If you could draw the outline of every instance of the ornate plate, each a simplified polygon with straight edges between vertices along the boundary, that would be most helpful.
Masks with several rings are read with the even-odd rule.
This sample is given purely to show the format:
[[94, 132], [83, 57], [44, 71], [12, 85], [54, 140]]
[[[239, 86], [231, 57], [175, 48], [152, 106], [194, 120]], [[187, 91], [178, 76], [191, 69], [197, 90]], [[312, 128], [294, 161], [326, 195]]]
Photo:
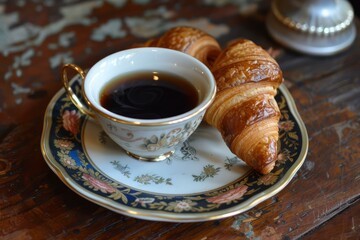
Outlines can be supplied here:
[[[270, 174], [260, 175], [247, 166], [230, 152], [216, 129], [203, 123], [186, 142], [178, 148], [175, 154], [162, 162], [143, 162], [131, 158], [106, 135], [95, 121], [81, 114], [67, 97], [64, 90], [60, 90], [53, 98], [47, 108], [44, 119], [44, 125], [41, 143], [43, 155], [48, 165], [68, 187], [81, 196], [97, 204], [119, 213], [141, 219], [176, 222], [187, 222], [211, 220], [223, 218], [235, 215], [245, 211], [276, 194], [286, 186], [304, 162], [308, 147], [308, 139], [305, 127], [297, 111], [293, 100], [288, 90], [282, 85], [276, 99], [279, 105], [282, 115], [280, 123], [280, 150], [276, 167]], [[79, 90], [80, 86], [76, 78], [72, 83], [74, 88]]]

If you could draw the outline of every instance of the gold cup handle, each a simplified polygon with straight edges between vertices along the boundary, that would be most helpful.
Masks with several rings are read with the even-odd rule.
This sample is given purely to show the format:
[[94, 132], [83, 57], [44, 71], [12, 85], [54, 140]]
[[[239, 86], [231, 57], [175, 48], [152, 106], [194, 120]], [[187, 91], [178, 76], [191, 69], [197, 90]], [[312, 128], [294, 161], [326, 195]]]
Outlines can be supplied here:
[[74, 70], [81, 76], [82, 80], [82, 87], [84, 82], [86, 74], [85, 73], [80, 67], [74, 64], [64, 64], [62, 68], [62, 75], [63, 85], [70, 99], [73, 103], [80, 111], [80, 112], [93, 118], [95, 118], [95, 114], [86, 106], [85, 105], [74, 92], [72, 89], [68, 79], [67, 69], [71, 69]]

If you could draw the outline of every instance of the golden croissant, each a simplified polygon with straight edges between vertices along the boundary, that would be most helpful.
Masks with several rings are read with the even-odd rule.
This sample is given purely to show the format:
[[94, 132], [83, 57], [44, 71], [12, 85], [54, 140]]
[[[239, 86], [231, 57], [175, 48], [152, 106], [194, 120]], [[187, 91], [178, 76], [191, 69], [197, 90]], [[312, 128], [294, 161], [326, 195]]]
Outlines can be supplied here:
[[221, 49], [218, 43], [215, 38], [199, 29], [191, 27], [181, 26], [172, 28], [167, 31], [157, 39], [152, 39], [142, 44], [135, 45], [135, 47], [158, 47], [167, 48], [180, 51], [188, 54], [196, 58], [202, 62], [209, 67], [220, 53]]
[[224, 140], [232, 152], [260, 173], [265, 174], [269, 173], [273, 168], [277, 158], [278, 124], [280, 117], [280, 112], [277, 104], [274, 98], [278, 87], [283, 81], [282, 71], [276, 61], [263, 49], [251, 41], [243, 39], [239, 39], [232, 42], [222, 51], [213, 64], [211, 69], [216, 81], [218, 89], [217, 94], [214, 101], [205, 114], [205, 118], [206, 122], [215, 127], [220, 131]]
[[198, 29], [190, 27], [176, 27], [169, 30], [157, 39], [152, 39], [142, 44], [136, 45], [136, 47], [160, 47], [172, 49], [184, 52], [200, 60], [210, 68], [215, 77], [218, 91], [214, 101], [205, 114], [205, 121], [218, 129], [232, 152], [260, 173], [267, 174], [273, 169], [277, 158], [278, 124], [280, 117], [280, 111], [274, 98], [278, 87], [283, 81], [282, 72], [277, 63], [266, 51], [249, 40], [241, 39], [232, 42], [222, 51], [217, 41], [210, 35]]

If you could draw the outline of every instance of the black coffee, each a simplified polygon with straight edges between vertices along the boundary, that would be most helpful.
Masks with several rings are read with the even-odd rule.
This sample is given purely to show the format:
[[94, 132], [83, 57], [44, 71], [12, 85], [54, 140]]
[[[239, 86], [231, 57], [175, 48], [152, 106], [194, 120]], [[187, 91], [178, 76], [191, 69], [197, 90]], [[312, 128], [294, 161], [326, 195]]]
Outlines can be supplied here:
[[168, 73], [160, 72], [138, 72], [133, 74], [123, 75], [118, 77], [109, 82], [101, 91], [100, 102], [103, 107], [112, 112], [123, 116], [140, 119], [157, 119], [175, 116], [186, 112], [194, 108], [198, 103], [198, 94], [194, 86], [179, 76]]

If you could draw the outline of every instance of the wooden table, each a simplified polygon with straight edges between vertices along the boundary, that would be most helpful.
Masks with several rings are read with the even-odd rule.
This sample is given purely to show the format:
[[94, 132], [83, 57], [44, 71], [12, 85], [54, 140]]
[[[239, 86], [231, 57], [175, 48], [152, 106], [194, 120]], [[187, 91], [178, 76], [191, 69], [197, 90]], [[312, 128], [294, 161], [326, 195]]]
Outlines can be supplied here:
[[[360, 39], [356, 38], [355, 43], [347, 51], [331, 57], [315, 57], [299, 54], [284, 48], [276, 43], [269, 37], [264, 24], [266, 14], [269, 8], [269, 1], [176, 1], [95, 1], [7, 1], [0, 3], [0, 76], [0, 239], [200, 239], [360, 239], [360, 69]], [[228, 41], [238, 37], [248, 38], [267, 49], [272, 48], [277, 53], [276, 57], [283, 70], [286, 82], [308, 131], [310, 144], [306, 161], [289, 184], [279, 193], [244, 213], [220, 220], [194, 223], [171, 223], [140, 220], [118, 214], [83, 199], [65, 186], [46, 164], [41, 153], [40, 142], [45, 108], [55, 93], [62, 88], [60, 69], [63, 62], [72, 62], [87, 68], [108, 54], [124, 49], [137, 42], [142, 42], [176, 25], [188, 25], [200, 28], [212, 34], [224, 46]], [[360, 32], [358, 19], [356, 19], [357, 32]]]

